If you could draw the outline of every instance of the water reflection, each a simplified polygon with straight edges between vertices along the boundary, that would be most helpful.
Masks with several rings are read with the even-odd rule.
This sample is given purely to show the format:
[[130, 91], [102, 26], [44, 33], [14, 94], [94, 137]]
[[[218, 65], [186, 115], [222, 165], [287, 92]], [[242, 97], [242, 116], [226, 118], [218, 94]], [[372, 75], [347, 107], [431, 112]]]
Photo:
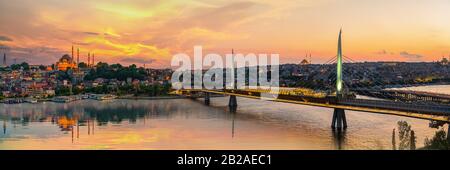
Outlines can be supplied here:
[[333, 141], [334, 141], [336, 151], [337, 150], [341, 150], [345, 149], [344, 147], [345, 143], [346, 133], [346, 129], [336, 129], [332, 128]]
[[231, 113], [232, 115], [232, 127], [231, 130], [232, 128], [231, 133], [232, 131], [231, 135], [233, 139], [234, 138], [235, 130], [235, 114], [237, 113]]
[[[69, 137], [70, 143], [77, 145], [91, 138], [99, 130], [103, 131], [101, 135], [102, 139], [95, 137], [98, 140], [90, 143], [94, 145], [99, 144], [109, 148], [119, 148], [106, 145], [127, 142], [138, 136], [143, 137], [155, 135], [145, 132], [155, 125], [148, 125], [147, 121], [151, 120], [155, 120], [161, 123], [168, 121], [177, 120], [181, 117], [188, 121], [181, 123], [169, 123], [163, 126], [182, 125], [191, 124], [191, 120], [198, 121], [220, 119], [228, 117], [229, 121], [232, 125], [227, 128], [231, 134], [231, 138], [234, 138], [236, 114], [226, 114], [222, 108], [199, 108], [190, 101], [183, 100], [177, 101], [146, 101], [118, 100], [109, 102], [89, 101], [82, 101], [64, 104], [56, 103], [31, 104], [9, 105], [3, 105], [0, 109], [0, 120], [2, 120], [4, 135], [0, 136], [0, 149], [5, 148], [9, 148], [6, 143], [11, 144], [11, 142], [19, 140], [24, 143], [30, 143], [36, 140], [47, 140], [50, 142], [59, 138]], [[103, 139], [111, 136], [104, 136], [117, 133], [130, 133], [131, 138], [118, 136], [107, 139]], [[50, 133], [54, 130], [49, 130], [48, 124], [58, 128], [61, 133]], [[14, 126], [13, 130], [7, 133], [7, 126]], [[88, 134], [84, 139], [80, 139], [81, 134]], [[26, 146], [30, 148], [39, 149], [38, 146]], [[142, 148], [142, 145], [136, 145], [135, 148]], [[188, 125], [181, 130], [190, 129]], [[193, 130], [194, 134], [200, 130]], [[164, 129], [157, 133], [163, 133]], [[61, 146], [53, 146], [58, 149]], [[176, 129], [167, 128], [171, 131]], [[25, 137], [31, 139], [26, 141]], [[16, 125], [20, 126], [16, 129]]]
[[3, 132], [0, 136], [0, 149], [391, 149], [392, 129], [398, 120], [406, 120], [413, 125], [417, 138], [417, 148], [423, 147], [424, 137], [433, 136], [435, 131], [427, 128], [428, 122], [422, 120], [349, 111], [347, 117], [350, 127], [345, 131], [332, 131], [329, 125], [331, 121], [332, 110], [328, 109], [297, 105], [277, 103], [238, 98], [240, 106], [235, 112], [227, 106], [228, 98], [212, 98], [209, 106], [205, 106], [202, 100], [163, 100], [159, 101], [143, 100], [116, 100], [107, 102], [93, 101], [79, 101], [65, 104], [51, 103], [4, 105], [0, 106], [0, 119], [3, 124]]
[[3, 121], [3, 134], [6, 134], [6, 121]]
[[[142, 107], [142, 105], [138, 105], [128, 102], [120, 101], [122, 102], [114, 102], [114, 104], [106, 104], [104, 103], [98, 106], [88, 103], [82, 103], [81, 107], [73, 103], [69, 104], [62, 104], [62, 107], [52, 103], [48, 105], [56, 106], [55, 108], [41, 107], [34, 105], [30, 108], [28, 106], [20, 107], [5, 107], [3, 112], [10, 113], [1, 119], [8, 120], [8, 119], [14, 124], [20, 124], [23, 126], [28, 126], [30, 122], [46, 122], [50, 120], [52, 123], [56, 123], [61, 129], [61, 131], [70, 131], [76, 122], [80, 122], [80, 126], [86, 126], [86, 121], [88, 126], [93, 126], [92, 133], [94, 133], [94, 121], [100, 126], [110, 123], [116, 124], [120, 124], [125, 120], [131, 123], [136, 123], [137, 120], [143, 118], [149, 113], [152, 117], [164, 117], [171, 116], [170, 113], [179, 111], [176, 107], [167, 106], [161, 107], [152, 105], [149, 107]], [[163, 113], [168, 113], [170, 114], [161, 114]]]

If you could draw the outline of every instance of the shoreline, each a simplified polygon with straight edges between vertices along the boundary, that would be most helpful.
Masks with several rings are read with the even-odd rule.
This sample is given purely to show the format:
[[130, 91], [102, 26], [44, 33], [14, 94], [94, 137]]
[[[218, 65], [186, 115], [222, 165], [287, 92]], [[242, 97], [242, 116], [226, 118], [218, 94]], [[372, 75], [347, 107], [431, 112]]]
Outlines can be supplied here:
[[[120, 96], [122, 97], [118, 97], [115, 99], [124, 100], [164, 100], [181, 99], [190, 99], [189, 97], [183, 96], [136, 96], [138, 97], [132, 96]], [[11, 103], [14, 104], [23, 104], [23, 103], [36, 104], [47, 102], [53, 102], [51, 99], [39, 99], [37, 103], [22, 102], [22, 103]], [[0, 101], [0, 104], [10, 104], [3, 102], [5, 101]], [[224, 97], [222, 96], [211, 96], [211, 98], [218, 97]], [[54, 102], [56, 103], [61, 103], [59, 102]], [[87, 99], [85, 100], [89, 100], [91, 99]], [[71, 102], [66, 102], [69, 103]], [[113, 98], [112, 100], [114, 100]]]
[[122, 99], [139, 100], [157, 100], [174, 99], [185, 99], [188, 97], [182, 96], [120, 96], [116, 98], [118, 99]]
[[[137, 100], [157, 100], [174, 99], [186, 99], [189, 97], [181, 96], [135, 96], [120, 96], [115, 99], [120, 99]], [[39, 99], [38, 98], [37, 103], [49, 102], [53, 102], [52, 99]], [[7, 98], [10, 99], [24, 99], [22, 98]], [[0, 103], [6, 104], [4, 99]], [[21, 104], [19, 103], [12, 103], [15, 104]], [[29, 103], [27, 102], [21, 102], [24, 103]], [[59, 102], [54, 102], [57, 103]], [[60, 95], [59, 97], [61, 97]]]
[[[124, 96], [119, 96], [115, 99], [119, 99], [138, 100], [159, 100], [178, 99], [189, 99], [189, 97], [183, 96], [172, 95], [168, 96], [138, 96], [126, 95]], [[450, 85], [449, 83], [445, 82], [434, 82], [436, 83], [418, 84], [413, 84], [403, 85], [399, 88], [398, 85], [387, 85], [382, 88], [383, 89], [392, 89], [405, 88], [412, 87], [431, 86], [441, 86]], [[46, 99], [37, 99], [38, 103], [49, 102], [53, 100], [49, 98], [44, 98]], [[13, 99], [26, 99], [23, 97], [19, 97], [15, 98], [5, 98], [2, 100], [0, 100], [0, 103], [6, 104], [4, 100]], [[210, 96], [213, 97], [223, 97], [221, 96]], [[56, 97], [60, 97], [62, 96], [58, 96]], [[22, 103], [26, 103], [28, 102], [24, 102]]]
[[[180, 99], [190, 99], [189, 97], [183, 96], [120, 96], [115, 99], [130, 100], [163, 100]], [[36, 103], [53, 102], [51, 99], [38, 99], [38, 102]], [[0, 101], [0, 103], [5, 104], [9, 104], [2, 101]], [[210, 96], [213, 97], [223, 97], [221, 96]], [[20, 103], [11, 103], [14, 104], [22, 104]], [[24, 103], [29, 103], [27, 102], [21, 102]], [[30, 103], [33, 104], [37, 104], [35, 103]], [[57, 103], [59, 102], [54, 102]], [[114, 100], [113, 98], [112, 100]]]

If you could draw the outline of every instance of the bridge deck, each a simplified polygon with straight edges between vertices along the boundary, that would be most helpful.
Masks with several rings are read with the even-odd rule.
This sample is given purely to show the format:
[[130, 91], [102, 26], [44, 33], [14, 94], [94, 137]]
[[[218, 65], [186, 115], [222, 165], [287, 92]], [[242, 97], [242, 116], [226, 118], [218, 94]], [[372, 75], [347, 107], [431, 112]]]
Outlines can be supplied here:
[[359, 94], [369, 96], [388, 99], [411, 101], [429, 101], [438, 102], [444, 104], [450, 104], [450, 95], [448, 94], [440, 94], [436, 93], [419, 91], [403, 90], [395, 90], [391, 89], [383, 90], [379, 90], [359, 89], [353, 89], [351, 90]]
[[412, 103], [397, 102], [372, 100], [358, 99], [349, 99], [337, 101], [335, 97], [317, 97], [314, 95], [309, 96], [293, 95], [286, 91], [278, 93], [277, 96], [266, 90], [261, 91], [259, 90], [214, 90], [200, 89], [188, 89], [184, 90], [180, 90], [180, 93], [191, 93], [204, 92], [227, 95], [231, 95], [248, 98], [257, 99], [262, 99], [276, 102], [280, 102], [297, 104], [321, 107], [330, 108], [336, 108], [349, 110], [385, 114], [432, 120], [450, 122], [450, 106], [446, 105], [419, 105]]
[[410, 94], [413, 95], [422, 96], [426, 96], [440, 98], [449, 99], [450, 101], [450, 95], [448, 94], [444, 94], [429, 92], [419, 91], [403, 90], [385, 90], [388, 91], [398, 93]]

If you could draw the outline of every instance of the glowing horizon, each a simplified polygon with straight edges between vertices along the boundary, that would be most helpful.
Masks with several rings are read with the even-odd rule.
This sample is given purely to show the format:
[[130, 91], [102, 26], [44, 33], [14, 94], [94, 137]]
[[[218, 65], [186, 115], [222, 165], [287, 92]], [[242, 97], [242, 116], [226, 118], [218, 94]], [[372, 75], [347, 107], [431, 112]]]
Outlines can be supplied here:
[[280, 63], [298, 63], [305, 58], [305, 54], [312, 54], [313, 63], [323, 63], [336, 54], [336, 46], [339, 29], [343, 27], [343, 54], [359, 61], [436, 61], [450, 56], [450, 1], [438, 0], [432, 2], [417, 0], [378, 1], [360, 0], [301, 0], [293, 1], [243, 0], [230, 2], [225, 0], [210, 1], [206, 0], [157, 0], [153, 1], [141, 0], [127, 1], [121, 0], [69, 1], [43, 0], [38, 1], [24, 0], [9, 1], [0, 0], [0, 53], [8, 54], [9, 64], [14, 58], [19, 62], [25, 61], [31, 64], [53, 64], [64, 54], [70, 54], [72, 45], [80, 49], [80, 61], [86, 61], [87, 52], [96, 53], [96, 60], [110, 63], [135, 64], [158, 68], [169, 67], [171, 57], [178, 53], [192, 54], [194, 45], [202, 45], [205, 52], [212, 52], [222, 54], [229, 53], [232, 49], [241, 53], [280, 53]]

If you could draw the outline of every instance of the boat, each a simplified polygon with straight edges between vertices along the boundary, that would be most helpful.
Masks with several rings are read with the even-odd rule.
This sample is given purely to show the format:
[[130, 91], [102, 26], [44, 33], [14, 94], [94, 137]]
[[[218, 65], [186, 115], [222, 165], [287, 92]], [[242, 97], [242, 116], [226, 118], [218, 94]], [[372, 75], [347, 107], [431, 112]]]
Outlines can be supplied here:
[[12, 99], [7, 99], [3, 102], [6, 104], [14, 104], [23, 103], [24, 102], [23, 99], [17, 98], [10, 98]]
[[445, 122], [443, 121], [438, 121], [432, 120], [431, 122], [430, 120], [429, 126], [430, 128], [434, 128], [438, 129], [438, 128], [443, 126], [444, 124], [445, 126]]
[[115, 95], [108, 94], [106, 95], [99, 95], [95, 98], [98, 100], [111, 100], [117, 98], [117, 96]]
[[66, 96], [62, 96], [58, 97], [54, 97], [52, 100], [53, 102], [62, 103], [67, 103], [72, 101], [72, 99], [70, 97]]
[[74, 98], [74, 100], [81, 100], [82, 98], [82, 96], [80, 95], [75, 95]]
[[88, 98], [91, 99], [96, 99], [97, 97], [97, 95], [95, 94], [88, 94]]
[[33, 98], [26, 98], [24, 101], [24, 102], [29, 103], [36, 103], [39, 101], [37, 99]]

